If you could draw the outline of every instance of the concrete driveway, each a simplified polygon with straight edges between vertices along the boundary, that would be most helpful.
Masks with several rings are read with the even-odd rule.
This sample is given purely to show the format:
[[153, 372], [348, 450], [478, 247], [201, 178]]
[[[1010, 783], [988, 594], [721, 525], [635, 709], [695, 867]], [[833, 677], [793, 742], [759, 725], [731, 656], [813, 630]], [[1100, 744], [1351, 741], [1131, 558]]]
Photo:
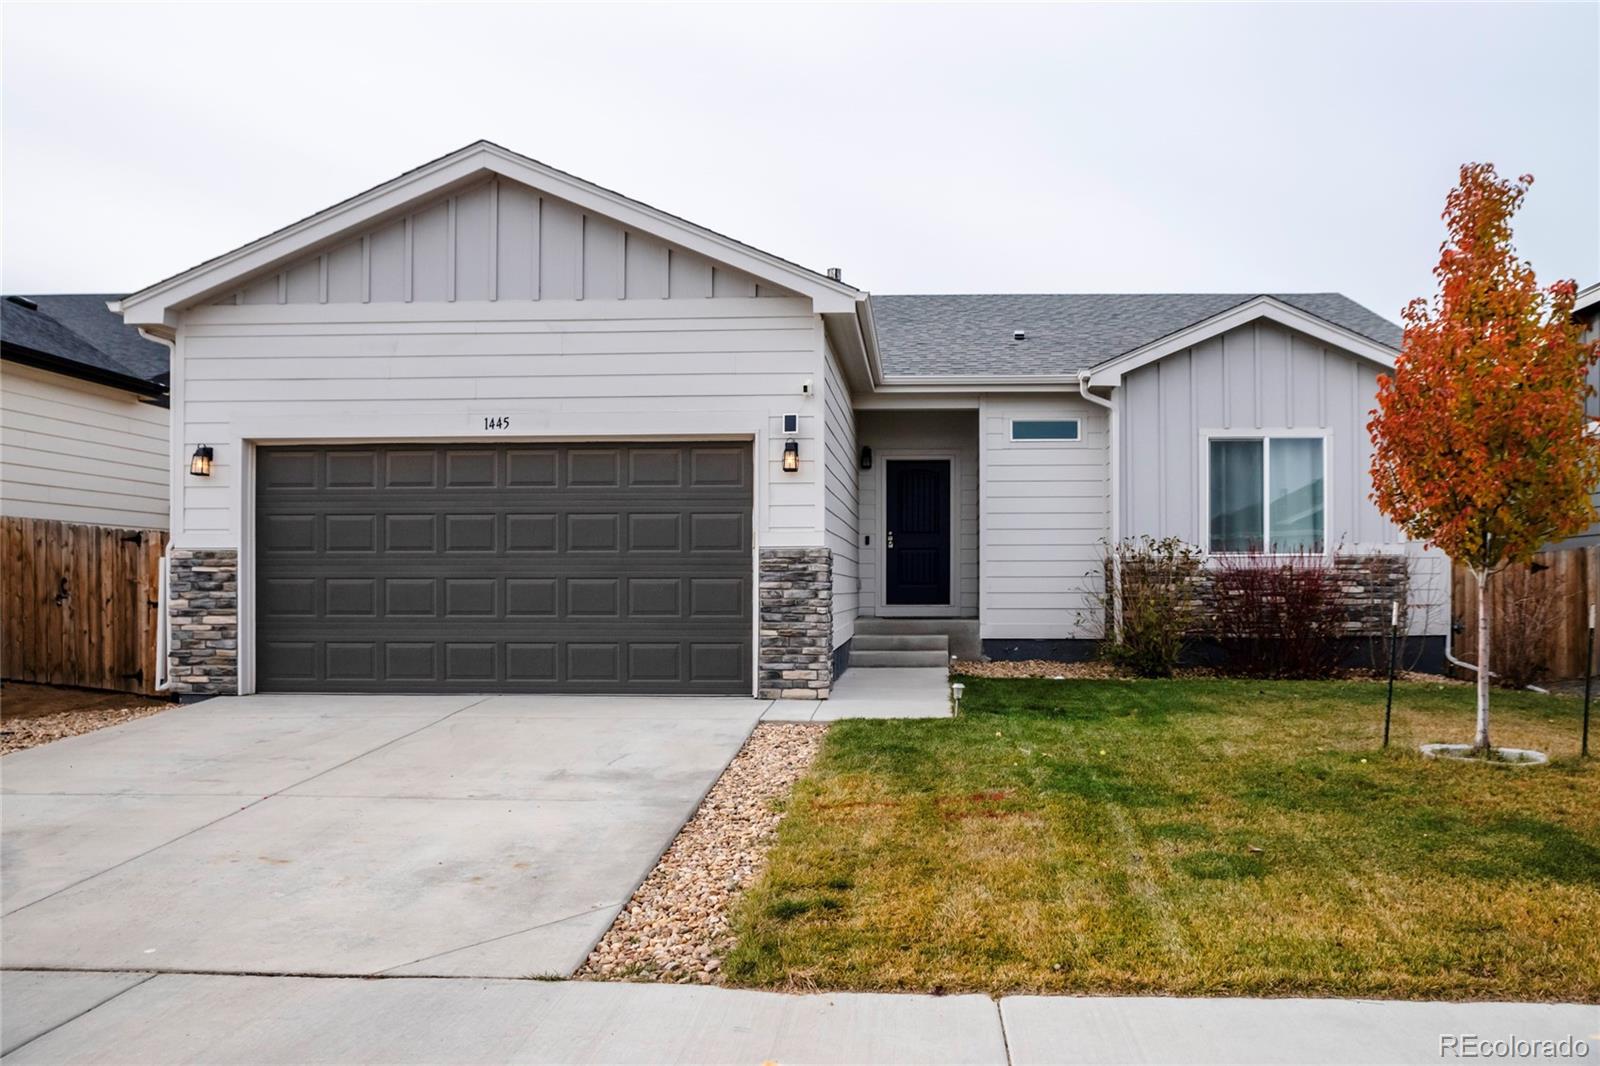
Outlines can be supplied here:
[[293, 696], [216, 699], [9, 756], [0, 765], [4, 797], [0, 951], [8, 969], [165, 970], [282, 974], [522, 977], [572, 973], [771, 704], [749, 699], [516, 696]]

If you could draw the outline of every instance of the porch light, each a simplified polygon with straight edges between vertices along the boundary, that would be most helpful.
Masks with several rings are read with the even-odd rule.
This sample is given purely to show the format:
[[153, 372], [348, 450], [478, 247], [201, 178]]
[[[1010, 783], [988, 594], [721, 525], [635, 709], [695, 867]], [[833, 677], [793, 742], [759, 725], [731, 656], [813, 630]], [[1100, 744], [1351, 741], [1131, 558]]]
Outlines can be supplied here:
[[190, 465], [190, 473], [195, 476], [207, 477], [211, 475], [213, 456], [213, 449], [207, 445], [199, 445], [193, 454]]
[[791, 473], [799, 470], [799, 448], [796, 440], [791, 439], [786, 442], [783, 455], [782, 468], [785, 472]]
[[868, 470], [872, 469], [872, 451], [870, 446], [863, 446], [860, 451], [859, 464], [860, 469], [864, 470]]

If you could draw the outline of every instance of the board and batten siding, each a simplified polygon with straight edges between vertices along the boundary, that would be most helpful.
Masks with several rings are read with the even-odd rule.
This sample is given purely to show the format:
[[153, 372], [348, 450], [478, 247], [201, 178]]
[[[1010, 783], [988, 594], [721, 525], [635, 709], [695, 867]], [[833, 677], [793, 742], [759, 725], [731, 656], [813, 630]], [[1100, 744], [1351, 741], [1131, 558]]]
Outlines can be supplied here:
[[8, 361], [0, 364], [0, 515], [144, 529], [168, 528], [169, 412], [124, 391]]
[[[173, 411], [180, 420], [179, 459], [204, 442], [216, 450], [211, 478], [178, 478], [174, 538], [179, 547], [238, 547], [248, 499], [241, 459], [248, 441], [469, 440], [746, 437], [756, 440], [757, 542], [762, 545], [822, 545], [821, 406], [801, 393], [805, 381], [823, 376], [823, 330], [807, 299], [711, 299], [689, 304], [568, 301], [362, 306], [209, 306], [186, 311], [179, 325], [173, 391]], [[781, 472], [785, 413], [799, 414], [800, 471]], [[484, 420], [502, 417], [510, 422], [490, 429]]]
[[881, 563], [883, 555], [884, 481], [887, 461], [896, 457], [951, 454], [956, 460], [952, 488], [957, 495], [958, 528], [953, 531], [952, 548], [955, 554], [956, 583], [952, 586], [957, 616], [971, 618], [979, 614], [979, 460], [977, 411], [967, 410], [863, 410], [856, 415], [859, 444], [873, 448], [874, 469], [862, 473], [860, 483], [860, 538], [872, 537], [872, 545], [861, 548], [860, 613], [875, 617], [883, 606], [881, 590]]
[[827, 350], [823, 393], [825, 442], [824, 471], [824, 538], [832, 554], [832, 648], [838, 648], [853, 638], [860, 601], [860, 546], [858, 443], [856, 420], [849, 389], [831, 346]]
[[1204, 549], [1209, 541], [1208, 460], [1207, 434], [1269, 435], [1272, 430], [1320, 431], [1325, 438], [1325, 537], [1330, 549], [1352, 552], [1397, 549], [1413, 556], [1413, 602], [1429, 606], [1417, 616], [1417, 632], [1442, 633], [1449, 578], [1438, 554], [1407, 543], [1370, 500], [1371, 441], [1365, 425], [1375, 404], [1379, 365], [1271, 322], [1257, 321], [1219, 335], [1126, 374], [1119, 394], [1122, 536], [1177, 536]]
[[[980, 632], [982, 639], [1093, 639], [1099, 637], [1100, 560], [1108, 530], [1108, 412], [1077, 395], [985, 395], [981, 408], [981, 549], [982, 595]], [[1011, 441], [1011, 422], [1015, 419], [1069, 419], [1080, 421], [1078, 441]]]
[[701, 299], [728, 297], [790, 297], [793, 293], [664, 242], [513, 181], [495, 177], [423, 203], [359, 235], [249, 279], [211, 302], [226, 305], [315, 304], [570, 300]]

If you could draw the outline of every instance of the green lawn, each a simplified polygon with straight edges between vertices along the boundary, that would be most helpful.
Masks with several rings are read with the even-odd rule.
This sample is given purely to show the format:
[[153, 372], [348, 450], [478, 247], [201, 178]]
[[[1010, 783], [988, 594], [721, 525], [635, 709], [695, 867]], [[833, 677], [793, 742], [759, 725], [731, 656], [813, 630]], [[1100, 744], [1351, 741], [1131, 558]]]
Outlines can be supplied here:
[[844, 721], [832, 727], [819, 760], [791, 797], [768, 868], [735, 912], [738, 942], [723, 968], [733, 983], [790, 988], [1356, 996], [1600, 1001], [1600, 765], [1577, 761], [1578, 701], [1525, 693], [1494, 693], [1495, 743], [1551, 752], [1550, 767], [1514, 769], [1424, 760], [1414, 750], [1421, 741], [1470, 741], [1472, 690], [1464, 685], [1404, 684], [1397, 689], [1393, 747], [1379, 750], [1384, 687], [1371, 682], [969, 680], [960, 720]]

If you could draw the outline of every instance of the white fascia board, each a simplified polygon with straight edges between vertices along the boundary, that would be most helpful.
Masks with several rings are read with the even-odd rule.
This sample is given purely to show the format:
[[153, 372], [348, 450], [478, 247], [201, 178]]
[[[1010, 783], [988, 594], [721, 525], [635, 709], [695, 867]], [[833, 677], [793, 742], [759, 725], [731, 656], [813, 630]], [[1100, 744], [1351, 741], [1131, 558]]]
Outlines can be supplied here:
[[1394, 350], [1267, 296], [1262, 296], [1101, 364], [1091, 371], [1088, 381], [1090, 387], [1120, 387], [1124, 375], [1133, 370], [1191, 347], [1205, 340], [1260, 319], [1269, 320], [1386, 367], [1393, 368], [1397, 355]]
[[244, 277], [268, 270], [398, 212], [410, 205], [493, 173], [524, 184], [637, 230], [811, 297], [817, 312], [853, 311], [862, 292], [759, 250], [487, 142], [480, 142], [419, 168], [260, 239], [122, 299], [116, 307], [128, 325], [170, 328], [176, 324], [176, 309], [225, 290]]
[[1600, 304], [1600, 281], [1579, 291], [1576, 295], [1574, 307], [1574, 314], [1581, 314]]

